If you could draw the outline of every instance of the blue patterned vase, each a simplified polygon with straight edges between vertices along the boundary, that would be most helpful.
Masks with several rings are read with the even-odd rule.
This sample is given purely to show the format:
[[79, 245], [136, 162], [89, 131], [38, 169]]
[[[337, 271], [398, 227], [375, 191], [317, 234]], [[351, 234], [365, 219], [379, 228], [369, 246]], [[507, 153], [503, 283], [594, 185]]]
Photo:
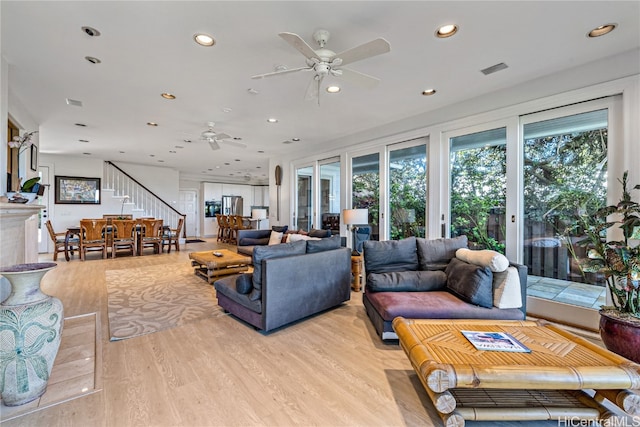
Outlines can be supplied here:
[[0, 304], [0, 395], [5, 406], [21, 405], [36, 399], [44, 393], [60, 344], [63, 325], [63, 307], [61, 301], [43, 293], [40, 289], [40, 282], [43, 276], [57, 265], [57, 263], [42, 263], [20, 264], [0, 269], [0, 273], [11, 283], [12, 290], [10, 296]]

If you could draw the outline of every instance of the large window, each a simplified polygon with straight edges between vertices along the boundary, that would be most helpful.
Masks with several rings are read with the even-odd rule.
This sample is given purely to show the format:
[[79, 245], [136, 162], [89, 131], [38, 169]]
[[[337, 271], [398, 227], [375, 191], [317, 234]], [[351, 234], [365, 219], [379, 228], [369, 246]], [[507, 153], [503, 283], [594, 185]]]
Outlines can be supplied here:
[[321, 228], [331, 230], [333, 234], [340, 234], [340, 228], [340, 163], [339, 159], [322, 161], [319, 166], [320, 184], [320, 202]]
[[427, 197], [427, 187], [426, 174], [427, 170], [426, 145], [422, 144], [412, 147], [389, 150], [389, 202], [390, 214], [389, 221], [390, 239], [397, 240], [412, 236], [425, 237], [425, 228]]
[[380, 157], [379, 152], [358, 157], [352, 158], [352, 208], [358, 209], [367, 207], [369, 215], [369, 225], [373, 228], [370, 236], [371, 240], [380, 240], [380, 234], [379, 220], [380, 216]]
[[297, 201], [296, 226], [298, 230], [310, 230], [313, 226], [313, 167], [310, 166], [306, 167], [296, 169], [297, 185]]
[[450, 211], [451, 237], [467, 235], [471, 247], [478, 249], [490, 249], [505, 253], [506, 166], [506, 128], [499, 128], [455, 137], [450, 139]]

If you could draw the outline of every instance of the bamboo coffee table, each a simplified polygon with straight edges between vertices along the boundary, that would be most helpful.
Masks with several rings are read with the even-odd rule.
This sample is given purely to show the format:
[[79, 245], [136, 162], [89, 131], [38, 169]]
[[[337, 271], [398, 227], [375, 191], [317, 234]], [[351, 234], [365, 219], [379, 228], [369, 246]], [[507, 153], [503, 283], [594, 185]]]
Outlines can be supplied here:
[[[189, 257], [193, 266], [195, 274], [202, 276], [211, 284], [221, 276], [243, 272], [247, 270], [252, 261], [251, 257], [241, 255], [226, 249], [213, 250], [209, 251], [193, 252], [189, 253]], [[213, 255], [214, 252], [221, 253], [221, 258]]]
[[[636, 394], [640, 386], [640, 366], [626, 359], [551, 325], [542, 322], [479, 320], [412, 320], [399, 317], [392, 322], [401, 346], [407, 355], [430, 398], [446, 426], [464, 426], [466, 420], [482, 421], [495, 420], [565, 420], [575, 417], [587, 420], [607, 420], [616, 416], [600, 403], [605, 397], [632, 416], [640, 416], [640, 395]], [[478, 350], [461, 334], [460, 330], [503, 332], [510, 334], [531, 350], [530, 354]], [[582, 389], [596, 390], [593, 398]]]

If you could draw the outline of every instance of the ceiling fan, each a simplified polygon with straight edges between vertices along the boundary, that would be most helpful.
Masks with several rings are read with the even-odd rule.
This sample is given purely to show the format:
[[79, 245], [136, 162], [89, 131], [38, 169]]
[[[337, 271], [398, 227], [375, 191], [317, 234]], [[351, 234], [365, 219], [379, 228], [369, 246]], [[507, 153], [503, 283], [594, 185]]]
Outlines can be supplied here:
[[348, 64], [385, 53], [390, 52], [390, 45], [384, 38], [379, 38], [337, 54], [325, 47], [330, 35], [329, 31], [320, 29], [314, 32], [313, 37], [320, 48], [316, 50], [312, 49], [301, 37], [296, 34], [287, 32], [279, 33], [281, 37], [306, 57], [306, 67], [302, 67], [290, 69], [277, 69], [273, 72], [251, 76], [253, 80], [301, 71], [313, 71], [314, 75], [307, 89], [305, 99], [319, 99], [320, 87], [323, 79], [329, 75], [343, 78], [368, 88], [373, 87], [379, 82], [378, 78], [344, 67]]
[[208, 142], [212, 150], [216, 150], [220, 149], [218, 142], [231, 145], [242, 148], [246, 148], [246, 145], [238, 142], [232, 141], [224, 141], [227, 139], [233, 138], [229, 135], [224, 133], [218, 133], [213, 130], [215, 123], [213, 122], [207, 122], [208, 129], [204, 131], [200, 134], [200, 139]]

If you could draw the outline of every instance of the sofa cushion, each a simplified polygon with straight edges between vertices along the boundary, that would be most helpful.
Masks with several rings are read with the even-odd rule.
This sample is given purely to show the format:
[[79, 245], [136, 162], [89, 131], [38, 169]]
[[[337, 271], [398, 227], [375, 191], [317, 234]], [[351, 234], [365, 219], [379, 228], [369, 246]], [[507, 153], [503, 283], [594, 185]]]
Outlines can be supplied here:
[[340, 235], [336, 235], [329, 238], [325, 238], [318, 240], [307, 240], [306, 253], [314, 253], [321, 252], [329, 250], [337, 249], [341, 247]]
[[250, 293], [253, 288], [252, 278], [253, 274], [249, 273], [250, 274], [240, 274], [236, 280], [236, 291], [242, 294], [246, 294]]
[[315, 229], [311, 229], [308, 234], [309, 236], [313, 237], [326, 238], [331, 237], [331, 230]]
[[245, 238], [241, 238], [238, 244], [240, 246], [262, 245], [266, 245], [270, 242], [268, 237], [262, 238], [255, 238], [243, 237]]
[[254, 301], [260, 299], [262, 294], [262, 261], [268, 259], [286, 257], [296, 255], [305, 254], [306, 250], [306, 241], [301, 241], [295, 242], [268, 246], [255, 246], [252, 257], [252, 263], [254, 268], [253, 277], [253, 289], [250, 295], [250, 299]]
[[492, 272], [504, 272], [509, 266], [509, 260], [501, 253], [491, 250], [472, 250], [465, 248], [461, 248], [456, 251], [456, 257], [463, 261], [483, 267], [489, 267]]
[[482, 267], [467, 263], [456, 258], [453, 258], [445, 270], [447, 278], [447, 289], [462, 300], [482, 307], [489, 308], [493, 308], [493, 275], [489, 267]]
[[416, 239], [420, 270], [445, 270], [451, 259], [455, 258], [456, 254], [456, 250], [467, 247], [468, 243], [467, 236], [464, 235], [453, 238], [428, 239], [422, 238]]
[[522, 307], [522, 299], [520, 278], [516, 267], [510, 266], [505, 271], [493, 273], [493, 305], [498, 308], [504, 309], [513, 308], [518, 308]]
[[364, 241], [364, 260], [367, 273], [381, 273], [399, 271], [414, 271], [418, 270], [418, 257], [416, 249], [416, 239], [414, 236], [400, 240], [378, 241]]
[[367, 282], [370, 291], [375, 292], [393, 291], [400, 292], [433, 291], [445, 288], [447, 278], [445, 273], [441, 271], [403, 271], [399, 272], [379, 273], [371, 273], [367, 275]]
[[272, 231], [280, 232], [282, 233], [286, 233], [288, 229], [288, 225], [281, 226], [277, 226], [275, 225], [271, 227]]
[[272, 231], [270, 235], [270, 237], [268, 241], [268, 245], [273, 245], [280, 244], [282, 240], [283, 232], [280, 232]]

